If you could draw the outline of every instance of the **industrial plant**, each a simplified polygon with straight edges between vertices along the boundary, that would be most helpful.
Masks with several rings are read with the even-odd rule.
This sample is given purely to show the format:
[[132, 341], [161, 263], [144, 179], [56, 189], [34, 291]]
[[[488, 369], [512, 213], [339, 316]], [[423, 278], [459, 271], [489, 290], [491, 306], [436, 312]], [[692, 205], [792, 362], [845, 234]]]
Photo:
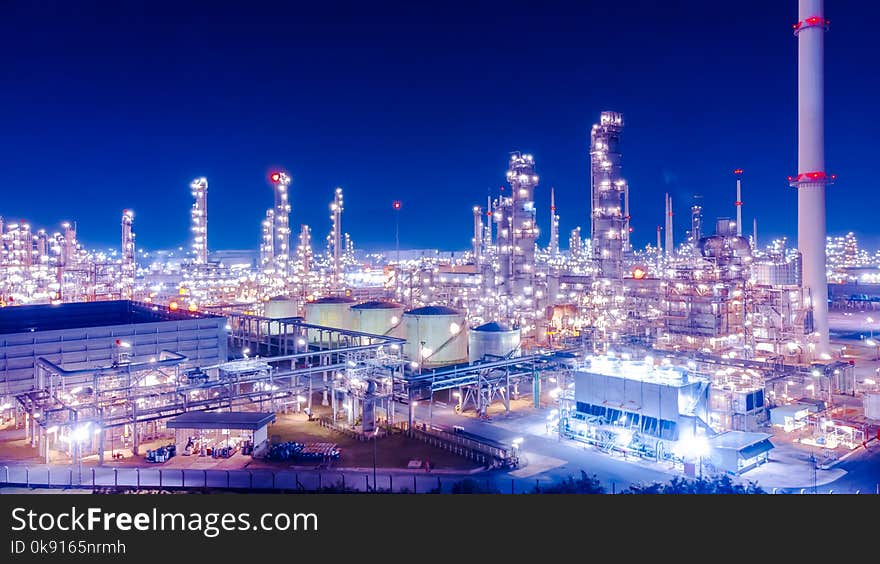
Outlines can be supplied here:
[[[555, 192], [541, 177], [541, 155], [517, 150], [498, 156], [498, 191], [462, 202], [461, 253], [420, 253], [399, 247], [376, 253], [360, 253], [346, 229], [345, 216], [360, 211], [345, 202], [343, 187], [326, 186], [326, 224], [298, 224], [296, 170], [271, 170], [253, 197], [266, 200], [266, 214], [252, 218], [254, 250], [240, 255], [213, 248], [211, 236], [225, 227], [210, 219], [213, 178], [181, 179], [179, 190], [192, 192], [190, 247], [176, 254], [138, 250], [136, 212], [121, 209], [118, 250], [94, 251], [79, 243], [75, 221], [53, 232], [22, 221], [0, 220], [0, 419], [22, 433], [29, 453], [43, 464], [107, 465], [119, 458], [160, 464], [185, 455], [275, 460], [303, 451], [271, 436], [277, 419], [292, 413], [354, 440], [383, 442], [399, 432], [496, 473], [527, 470], [533, 431], [523, 428], [514, 442], [486, 436], [478, 425], [518, 421], [511, 413], [538, 413], [545, 422], [539, 434], [566, 448], [584, 449], [693, 476], [709, 472], [743, 477], [772, 460], [780, 443], [810, 449], [828, 465], [879, 435], [880, 387], [833, 338], [830, 318], [875, 310], [880, 294], [864, 289], [879, 281], [878, 256], [859, 249], [855, 236], [826, 237], [825, 190], [837, 178], [827, 170], [824, 154], [824, 42], [829, 25], [822, 0], [802, 0], [793, 33], [798, 44], [798, 163], [781, 189], [797, 190], [797, 244], [778, 239], [759, 246], [757, 220], [744, 226], [743, 211], [751, 197], [748, 172], [731, 163], [729, 217], [705, 217], [699, 201], [682, 202], [665, 193], [662, 211], [655, 191], [627, 183], [627, 132], [643, 125], [626, 120], [625, 108], [583, 110], [592, 120], [579, 160], [589, 171], [589, 185], [581, 187], [583, 210], [557, 209]], [[632, 244], [633, 222], [658, 220], [656, 241], [640, 249]], [[656, 218], [631, 218], [631, 201], [656, 198]], [[589, 213], [590, 225], [560, 234], [560, 216]], [[880, 354], [872, 335], [854, 347]], [[539, 190], [550, 196], [550, 209], [535, 206]], [[400, 214], [401, 202], [387, 202], [390, 213]], [[327, 446], [321, 460], [335, 459]]]

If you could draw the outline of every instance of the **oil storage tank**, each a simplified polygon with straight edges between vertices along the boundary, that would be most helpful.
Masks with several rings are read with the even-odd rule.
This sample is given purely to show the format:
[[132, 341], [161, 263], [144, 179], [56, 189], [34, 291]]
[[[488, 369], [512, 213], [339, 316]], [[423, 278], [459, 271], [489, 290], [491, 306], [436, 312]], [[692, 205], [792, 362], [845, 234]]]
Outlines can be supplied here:
[[271, 319], [275, 319], [292, 318], [297, 316], [297, 304], [295, 300], [281, 295], [270, 298], [264, 305], [264, 316]]
[[[352, 329], [351, 306], [356, 303], [352, 298], [341, 296], [329, 296], [305, 303], [305, 322], [309, 324], [338, 329]], [[321, 342], [327, 344], [331, 338], [331, 332], [308, 329], [308, 342]]]
[[497, 360], [501, 358], [507, 358], [521, 355], [520, 345], [521, 341], [521, 333], [519, 329], [512, 329], [498, 322], [489, 322], [470, 330], [468, 335], [469, 349], [469, 359], [471, 363], [484, 360]]
[[[297, 304], [296, 300], [283, 296], [274, 296], [264, 303], [264, 317], [268, 318], [272, 320], [279, 319], [287, 319], [297, 317]], [[268, 328], [267, 334], [272, 335], [277, 335], [283, 332], [282, 326], [279, 322], [267, 322]], [[293, 328], [288, 326], [286, 329], [287, 333], [291, 333]]]
[[403, 315], [406, 343], [404, 350], [406, 357], [412, 361], [420, 361], [423, 368], [433, 368], [446, 365], [464, 363], [468, 361], [467, 345], [468, 345], [465, 315], [457, 310], [443, 306], [426, 306], [406, 311]]
[[350, 306], [350, 311], [353, 329], [361, 332], [379, 335], [384, 335], [396, 337], [403, 337], [403, 314], [405, 309], [403, 305], [386, 301], [370, 301]]

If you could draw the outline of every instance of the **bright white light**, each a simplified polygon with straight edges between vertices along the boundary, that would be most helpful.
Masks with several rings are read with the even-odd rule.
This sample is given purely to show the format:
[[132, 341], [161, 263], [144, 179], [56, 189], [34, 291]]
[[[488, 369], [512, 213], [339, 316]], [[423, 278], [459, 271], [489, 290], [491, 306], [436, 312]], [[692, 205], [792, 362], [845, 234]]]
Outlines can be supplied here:
[[617, 435], [615, 439], [618, 445], [626, 447], [632, 442], [633, 436], [632, 431], [626, 430], [621, 430]]
[[304, 339], [300, 338], [297, 342], [299, 346], [304, 346], [306, 343]]
[[457, 335], [461, 329], [461, 326], [457, 323], [454, 322], [450, 324], [450, 331], [451, 335]]
[[74, 441], [81, 442], [88, 438], [88, 429], [91, 423], [86, 423], [80, 426], [73, 431], [72, 430], [71, 436]]
[[299, 402], [305, 402], [306, 400], [306, 398], [304, 396], [298, 395], [296, 399], [298, 403]]
[[694, 459], [707, 456], [709, 453], [709, 444], [706, 438], [701, 436], [692, 436], [683, 438], [679, 442], [675, 450], [681, 456]]

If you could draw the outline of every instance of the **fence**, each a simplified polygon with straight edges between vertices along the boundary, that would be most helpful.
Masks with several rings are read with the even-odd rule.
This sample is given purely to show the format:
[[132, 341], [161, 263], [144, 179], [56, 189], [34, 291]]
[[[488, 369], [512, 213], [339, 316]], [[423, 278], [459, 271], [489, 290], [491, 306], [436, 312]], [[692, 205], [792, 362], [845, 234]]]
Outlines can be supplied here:
[[409, 493], [452, 493], [459, 490], [463, 481], [467, 479], [470, 487], [483, 491], [503, 493], [526, 493], [540, 485], [539, 481], [492, 477], [475, 479], [456, 475], [440, 475], [428, 473], [375, 474], [371, 471], [320, 471], [214, 470], [92, 467], [82, 469], [82, 475], [76, 468], [52, 466], [0, 466], [0, 487], [74, 489], [87, 489], [96, 492], [156, 491], [181, 492], [216, 491], [251, 491], [267, 493], [350, 492]]
[[[377, 474], [375, 481], [371, 471], [293, 471], [249, 470], [213, 470], [93, 467], [82, 469], [82, 476], [74, 467], [44, 466], [0, 466], [0, 488], [27, 488], [82, 489], [100, 493], [115, 493], [141, 491], [145, 493], [166, 492], [188, 493], [192, 492], [251, 491], [259, 493], [371, 492], [386, 493], [508, 493], [515, 494], [540, 492], [554, 481], [498, 476], [473, 478], [459, 475], [415, 474]], [[816, 488], [773, 488], [769, 493], [810, 494], [855, 493], [880, 494], [880, 482], [873, 487], [863, 490], [835, 489], [833, 485]], [[612, 482], [605, 487], [607, 493], [617, 493], [625, 489], [623, 484]]]

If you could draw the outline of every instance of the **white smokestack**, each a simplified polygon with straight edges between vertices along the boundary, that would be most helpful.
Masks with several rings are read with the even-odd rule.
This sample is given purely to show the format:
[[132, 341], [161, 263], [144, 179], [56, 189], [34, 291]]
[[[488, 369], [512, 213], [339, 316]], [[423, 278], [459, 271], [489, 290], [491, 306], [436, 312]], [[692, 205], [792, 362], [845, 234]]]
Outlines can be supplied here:
[[790, 181], [798, 190], [798, 249], [802, 253], [803, 269], [803, 286], [812, 300], [814, 329], [819, 335], [816, 354], [829, 354], [829, 339], [826, 268], [826, 229], [825, 186], [829, 178], [825, 170], [824, 143], [824, 35], [826, 24], [824, 9], [824, 0], [799, 0], [798, 22], [794, 25], [798, 43], [798, 175]]

